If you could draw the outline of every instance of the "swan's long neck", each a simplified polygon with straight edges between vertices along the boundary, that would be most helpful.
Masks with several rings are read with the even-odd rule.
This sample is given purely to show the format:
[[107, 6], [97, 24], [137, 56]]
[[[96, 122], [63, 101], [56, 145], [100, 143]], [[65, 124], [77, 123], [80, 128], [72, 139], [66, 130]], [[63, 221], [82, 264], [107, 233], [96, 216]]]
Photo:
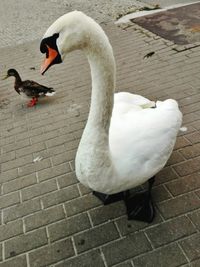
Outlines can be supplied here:
[[88, 124], [94, 128], [100, 128], [108, 134], [110, 123], [110, 119], [112, 114], [114, 93], [115, 87], [115, 64], [112, 51], [110, 45], [107, 47], [105, 43], [104, 46], [96, 51], [89, 51], [87, 55], [90, 66], [91, 72], [92, 84], [92, 88], [91, 105], [88, 120]]
[[115, 62], [112, 49], [107, 37], [101, 29], [97, 35], [92, 38], [96, 38], [91, 41], [90, 46], [86, 50], [87, 57], [89, 62], [91, 71], [92, 87], [91, 105], [87, 125], [87, 127], [94, 129], [98, 131], [101, 130], [108, 134], [110, 123], [110, 119], [112, 114], [114, 93], [115, 87]]
[[[109, 129], [113, 106], [115, 83], [115, 62], [112, 49], [107, 37], [101, 28], [98, 26], [94, 34], [90, 36], [90, 43], [85, 50], [91, 68], [92, 88], [91, 105], [87, 123], [82, 136], [79, 146], [76, 158], [76, 172], [77, 176], [82, 183], [95, 189], [95, 180], [98, 181], [102, 176], [106, 179], [111, 179], [113, 169], [112, 165], [112, 161], [109, 149]], [[102, 189], [98, 189], [105, 192], [106, 184], [102, 182]], [[87, 179], [87, 183], [85, 183]]]

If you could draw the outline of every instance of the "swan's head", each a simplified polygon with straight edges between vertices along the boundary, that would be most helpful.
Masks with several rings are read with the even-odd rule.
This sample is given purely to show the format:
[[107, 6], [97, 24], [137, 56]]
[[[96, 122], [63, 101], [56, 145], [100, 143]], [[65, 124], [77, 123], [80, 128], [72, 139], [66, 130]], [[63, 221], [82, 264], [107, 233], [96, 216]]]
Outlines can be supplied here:
[[[40, 51], [46, 54], [46, 57], [41, 67], [41, 74], [44, 74], [48, 69], [51, 65], [62, 63], [63, 60], [66, 54], [74, 50], [79, 49], [83, 49], [87, 44], [88, 35], [87, 32], [88, 28], [93, 20], [87, 16], [83, 13], [78, 11], [73, 11], [62, 16], [58, 19], [49, 27], [44, 36], [41, 42], [40, 47]], [[90, 21], [90, 23], [87, 22]]]

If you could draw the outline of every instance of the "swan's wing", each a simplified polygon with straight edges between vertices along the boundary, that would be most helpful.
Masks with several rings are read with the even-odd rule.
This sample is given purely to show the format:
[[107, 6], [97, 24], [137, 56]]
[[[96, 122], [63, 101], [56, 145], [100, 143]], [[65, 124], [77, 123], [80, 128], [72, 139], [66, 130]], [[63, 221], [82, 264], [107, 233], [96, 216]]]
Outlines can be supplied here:
[[114, 103], [118, 104], [119, 103], [134, 105], [139, 106], [142, 108], [154, 107], [155, 106], [155, 102], [148, 99], [140, 95], [133, 94], [126, 92], [119, 92], [114, 94]]
[[137, 185], [137, 178], [138, 180], [138, 184], [141, 184], [141, 180], [149, 178], [160, 170], [164, 166], [172, 151], [175, 143], [177, 134], [181, 125], [182, 119], [182, 115], [178, 108], [177, 102], [173, 100], [167, 100], [165, 101], [156, 103], [157, 108], [137, 109], [133, 108], [126, 112], [120, 113], [117, 108], [119, 103], [115, 103], [110, 129], [109, 136], [110, 148], [114, 164], [121, 177], [129, 177], [130, 181], [126, 180], [127, 184]]

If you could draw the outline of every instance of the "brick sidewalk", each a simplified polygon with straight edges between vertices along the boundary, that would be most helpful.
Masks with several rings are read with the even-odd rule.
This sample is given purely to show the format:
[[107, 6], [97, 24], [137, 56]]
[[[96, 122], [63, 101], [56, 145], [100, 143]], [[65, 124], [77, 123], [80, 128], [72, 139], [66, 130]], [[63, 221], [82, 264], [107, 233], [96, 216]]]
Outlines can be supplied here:
[[[24, 79], [33, 79], [55, 88], [57, 95], [49, 100], [43, 100], [36, 108], [28, 109], [14, 91], [12, 78], [0, 82], [0, 138], [1, 149], [0, 160], [1, 164], [0, 187], [0, 267], [44, 266], [91, 267], [111, 266], [122, 267], [151, 267], [200, 266], [200, 150], [200, 90], [199, 59], [200, 47], [193, 48], [177, 52], [172, 44], [132, 24], [132, 26], [122, 29], [114, 25], [106, 25], [105, 29], [113, 45], [117, 64], [117, 88], [128, 91], [141, 94], [154, 100], [158, 99], [174, 98], [178, 100], [184, 115], [184, 125], [188, 131], [180, 133], [173, 153], [166, 167], [158, 174], [153, 193], [157, 209], [155, 221], [151, 225], [141, 222], [127, 221], [124, 204], [120, 202], [105, 207], [85, 188], [77, 182], [74, 171], [74, 159], [78, 144], [87, 118], [90, 98], [90, 74], [86, 58], [79, 52], [69, 55], [64, 64], [54, 67], [43, 77], [38, 74], [42, 57], [39, 51], [39, 40], [12, 48], [0, 49], [1, 73], [12, 67], [16, 68]], [[151, 57], [143, 59], [146, 54], [153, 51], [156, 53]], [[41, 161], [33, 163], [37, 156], [43, 157]]]

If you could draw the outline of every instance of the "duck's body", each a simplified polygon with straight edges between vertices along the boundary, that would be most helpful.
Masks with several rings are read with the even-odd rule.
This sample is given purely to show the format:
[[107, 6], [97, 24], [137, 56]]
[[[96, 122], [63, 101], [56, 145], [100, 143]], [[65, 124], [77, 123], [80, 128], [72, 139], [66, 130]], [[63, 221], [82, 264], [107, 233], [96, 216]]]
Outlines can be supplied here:
[[[148, 213], [150, 218], [145, 218], [146, 221], [151, 221], [154, 215], [150, 195], [152, 184], [152, 177], [163, 168], [171, 154], [175, 143], [177, 134], [181, 125], [182, 115], [175, 100], [159, 101], [155, 103], [143, 97], [125, 92], [114, 94], [115, 86], [115, 63], [112, 48], [106, 35], [99, 25], [94, 21], [83, 13], [75, 11], [60, 17], [47, 31], [41, 43], [41, 51], [48, 56], [41, 70], [43, 74], [52, 64], [61, 63], [66, 54], [76, 49], [82, 49], [85, 53], [90, 64], [92, 80], [92, 90], [91, 105], [88, 120], [80, 142], [76, 157], [76, 174], [81, 183], [95, 191], [100, 198], [106, 194], [110, 195], [130, 189], [142, 184], [149, 179], [149, 191], [143, 195], [134, 199], [125, 199], [128, 212], [132, 214], [129, 218], [139, 218], [135, 215], [139, 210], [143, 209], [143, 213]], [[145, 200], [141, 207], [140, 202]], [[148, 206], [148, 212], [145, 211]]]
[[29, 108], [37, 104], [38, 98], [46, 96], [52, 96], [56, 93], [55, 92], [52, 88], [47, 87], [36, 82], [31, 80], [28, 80], [22, 81], [20, 76], [18, 72], [14, 69], [9, 69], [5, 78], [11, 77], [11, 76], [15, 77], [15, 79], [14, 88], [17, 93], [24, 98], [28, 99], [32, 99], [31, 100], [28, 104]]

